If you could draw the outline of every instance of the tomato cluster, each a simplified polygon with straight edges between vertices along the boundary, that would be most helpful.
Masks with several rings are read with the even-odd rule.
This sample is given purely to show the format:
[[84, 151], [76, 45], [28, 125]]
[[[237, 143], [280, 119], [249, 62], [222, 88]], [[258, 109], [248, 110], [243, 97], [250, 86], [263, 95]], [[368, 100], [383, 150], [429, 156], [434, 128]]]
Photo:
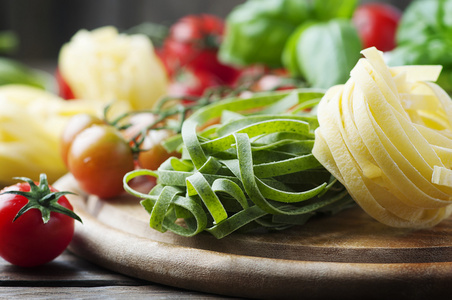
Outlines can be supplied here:
[[201, 96], [207, 88], [234, 84], [240, 74], [240, 70], [234, 67], [221, 63], [218, 59], [217, 53], [222, 40], [224, 29], [224, 21], [219, 17], [209, 14], [203, 14], [199, 15], [189, 15], [182, 18], [172, 25], [169, 30], [169, 35], [165, 38], [163, 46], [158, 53], [167, 69], [171, 82], [168, 93], [172, 96]]
[[155, 115], [148, 113], [143, 113], [129, 118], [127, 126], [113, 124], [91, 115], [85, 114], [79, 114], [70, 119], [63, 132], [61, 139], [61, 150], [62, 158], [70, 172], [84, 191], [104, 199], [112, 198], [119, 195], [124, 191], [122, 182], [125, 174], [139, 167], [155, 170], [165, 160], [176, 153], [168, 153], [160, 143], [173, 134], [171, 130], [159, 129], [147, 129], [143, 136], [143, 129], [153, 124], [151, 120], [155, 120]]
[[210, 14], [202, 14], [200, 15], [188, 15], [177, 21], [170, 29], [169, 34], [164, 41], [163, 47], [158, 52], [166, 67], [171, 80], [168, 93], [172, 96], [179, 97], [195, 96], [196, 97], [203, 96], [209, 89], [225, 87], [232, 89], [240, 89], [244, 86], [250, 91], [265, 91], [284, 88], [294, 88], [293, 83], [286, 83], [289, 73], [278, 70], [271, 70], [267, 67], [262, 65], [254, 65], [246, 67], [238, 67], [225, 64], [218, 60], [218, 51], [223, 38], [225, 24], [221, 18]]

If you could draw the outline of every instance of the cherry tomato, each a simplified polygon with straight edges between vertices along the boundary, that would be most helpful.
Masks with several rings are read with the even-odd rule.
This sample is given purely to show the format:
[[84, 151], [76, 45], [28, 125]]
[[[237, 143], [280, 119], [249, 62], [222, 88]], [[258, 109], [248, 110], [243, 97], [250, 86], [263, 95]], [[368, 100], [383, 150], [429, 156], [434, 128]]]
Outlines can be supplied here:
[[122, 133], [126, 140], [131, 140], [133, 139], [141, 133], [143, 129], [147, 129], [146, 128], [153, 125], [158, 119], [158, 115], [148, 112], [141, 112], [132, 115], [128, 118], [127, 122], [130, 126], [127, 127]]
[[396, 44], [396, 38], [395, 38], [398, 25], [402, 13], [398, 8], [392, 5], [384, 3], [366, 3], [357, 7], [353, 16], [353, 22], [357, 28], [359, 34], [363, 43], [363, 47], [366, 48], [374, 46], [381, 51], [389, 51], [395, 48]]
[[[173, 131], [165, 129], [149, 129], [143, 141], [140, 146], [141, 151], [138, 153], [137, 162], [137, 167], [146, 169], [155, 170], [167, 159], [172, 156], [180, 157], [180, 153], [176, 151], [170, 153], [162, 146], [162, 142], [174, 135]], [[141, 138], [140, 134], [143, 128], [147, 128], [152, 125], [157, 121], [158, 116], [154, 114], [143, 112], [132, 116], [128, 121], [130, 125], [123, 133], [127, 140], [131, 140], [135, 137]]]
[[[232, 85], [240, 74], [240, 71], [234, 67], [223, 64], [218, 60], [218, 49], [223, 37], [224, 25], [223, 20], [215, 16], [207, 14], [200, 15], [190, 15], [182, 18], [171, 27], [169, 36], [165, 39], [163, 48], [159, 53], [167, 68], [173, 83], [170, 90], [187, 95], [202, 95], [206, 88], [217, 85]], [[180, 80], [181, 69], [183, 73], [188, 73], [199, 78], [198, 82], [193, 81], [189, 85], [185, 84], [186, 80]]]
[[170, 34], [172, 38], [181, 42], [192, 43], [204, 43], [203, 47], [218, 47], [219, 42], [224, 30], [224, 23], [222, 19], [216, 16], [209, 14], [201, 14], [199, 15], [189, 15], [182, 18], [171, 27]]
[[297, 86], [293, 78], [292, 79], [286, 69], [273, 69], [265, 72], [256, 82], [251, 88], [251, 90], [257, 92], [261, 91], [284, 90], [289, 90], [297, 88]]
[[[79, 217], [73, 213], [73, 208], [65, 196], [66, 192], [59, 192], [53, 187], [48, 185], [41, 175], [41, 183], [37, 185], [28, 179], [29, 182], [19, 183], [3, 189], [0, 193], [0, 256], [12, 264], [24, 267], [31, 267], [41, 265], [49, 262], [61, 254], [72, 240], [74, 232], [74, 218], [81, 221]], [[41, 205], [43, 199], [51, 193], [56, 193], [54, 197], [44, 205]], [[27, 204], [30, 208], [18, 216], [19, 211], [23, 209]], [[48, 218], [44, 216], [40, 209], [49, 212]], [[27, 192], [27, 196], [15, 194], [13, 192]], [[63, 207], [63, 213], [60, 211]], [[55, 212], [56, 209], [61, 212]]]
[[75, 96], [70, 87], [66, 81], [62, 76], [59, 70], [57, 69], [55, 72], [55, 78], [57, 83], [58, 89], [58, 95], [62, 98], [68, 100], [75, 99]]
[[189, 70], [185, 70], [181, 72], [180, 76], [176, 78], [172, 81], [168, 87], [168, 95], [175, 97], [194, 96], [202, 96], [206, 90], [206, 89], [223, 85], [222, 84], [221, 81], [216, 78], [214, 74], [202, 71], [198, 71], [197, 73], [190, 72]]
[[68, 165], [68, 155], [69, 149], [74, 139], [80, 132], [89, 127], [95, 124], [102, 124], [105, 122], [98, 117], [88, 114], [82, 113], [74, 116], [69, 120], [64, 129], [61, 138], [61, 155], [64, 162], [67, 167]]
[[79, 133], [73, 141], [68, 153], [68, 162], [69, 170], [77, 181], [82, 189], [86, 192], [105, 199], [120, 195], [123, 191], [123, 176], [128, 172], [134, 170], [134, 157], [133, 152], [127, 141], [123, 137], [120, 132], [113, 127], [108, 125], [97, 125], [95, 124]]
[[150, 130], [147, 135], [141, 147], [143, 150], [138, 155], [138, 163], [139, 167], [146, 169], [153, 170], [157, 170], [158, 168], [164, 161], [173, 156], [180, 157], [180, 153], [176, 152], [169, 153], [162, 145], [162, 142], [172, 136], [174, 134], [169, 130]]
[[205, 49], [218, 49], [224, 29], [224, 24], [223, 20], [213, 15], [206, 14], [202, 14], [198, 16], [194, 15], [189, 15], [182, 18], [171, 26], [169, 35], [164, 42], [163, 50], [172, 70], [176, 70], [179, 68], [187, 65], [196, 69], [197, 67], [194, 61], [201, 51]]
[[219, 82], [224, 85], [231, 85], [237, 79], [240, 74], [239, 70], [231, 66], [221, 63], [218, 59], [218, 49], [204, 49], [203, 51], [199, 52], [197, 56], [193, 59], [192, 64], [196, 66], [192, 68], [195, 74], [200, 73], [207, 73], [211, 74]]

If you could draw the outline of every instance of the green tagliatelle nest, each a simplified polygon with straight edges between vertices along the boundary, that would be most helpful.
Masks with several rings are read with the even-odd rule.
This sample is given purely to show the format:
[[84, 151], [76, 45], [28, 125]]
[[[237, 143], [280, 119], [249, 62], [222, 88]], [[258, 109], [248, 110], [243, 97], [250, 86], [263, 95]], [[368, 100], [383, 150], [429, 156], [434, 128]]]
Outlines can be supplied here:
[[[128, 173], [124, 178], [124, 185], [127, 192], [143, 199], [140, 204], [150, 213], [150, 227], [163, 232], [168, 230], [183, 236], [193, 236], [205, 230], [218, 238], [222, 238], [239, 229], [243, 231], [258, 228], [281, 229], [305, 223], [309, 218], [318, 214], [334, 213], [353, 203], [346, 190], [314, 157], [311, 152], [314, 144], [314, 131], [318, 126], [316, 115], [307, 112], [319, 102], [324, 93], [310, 88], [291, 92], [271, 92], [257, 95], [247, 99], [238, 98], [222, 100], [199, 109], [183, 123], [179, 147], [182, 152], [182, 159], [171, 157], [156, 170], [138, 170]], [[134, 190], [127, 183], [134, 178], [143, 175], [157, 176], [157, 184], [147, 195]], [[198, 129], [218, 119], [221, 120], [199, 132]]]

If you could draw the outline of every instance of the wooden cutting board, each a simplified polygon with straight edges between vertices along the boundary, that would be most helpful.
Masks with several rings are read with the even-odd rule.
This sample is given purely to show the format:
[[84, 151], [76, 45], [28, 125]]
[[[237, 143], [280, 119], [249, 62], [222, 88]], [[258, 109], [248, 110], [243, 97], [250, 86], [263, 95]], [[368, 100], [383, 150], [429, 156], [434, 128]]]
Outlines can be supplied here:
[[351, 208], [332, 217], [313, 219], [305, 225], [279, 232], [248, 234], [233, 234], [219, 241], [207, 233], [190, 238], [180, 237], [171, 233], [161, 233], [149, 228], [147, 212], [140, 206], [139, 200], [128, 195], [107, 201], [100, 200], [93, 196], [85, 195], [79, 190], [75, 181], [69, 174], [54, 183], [58, 189], [75, 191], [78, 195], [69, 197], [76, 211], [83, 220], [83, 225], [77, 222], [75, 235], [69, 249], [76, 254], [103, 267], [134, 277], [176, 287], [236, 297], [280, 299], [304, 296], [309, 299], [377, 299], [398, 297], [398, 299], [422, 299], [447, 295], [452, 284], [452, 219], [446, 220], [434, 228], [422, 230], [394, 229], [381, 224], [368, 217], [359, 207]]

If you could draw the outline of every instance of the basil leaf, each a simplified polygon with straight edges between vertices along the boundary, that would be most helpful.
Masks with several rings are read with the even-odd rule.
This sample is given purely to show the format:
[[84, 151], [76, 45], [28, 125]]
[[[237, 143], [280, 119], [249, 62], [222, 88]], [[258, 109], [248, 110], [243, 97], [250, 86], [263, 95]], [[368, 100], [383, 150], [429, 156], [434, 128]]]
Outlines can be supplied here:
[[391, 66], [408, 65], [443, 65], [443, 70], [437, 82], [439, 85], [447, 91], [452, 91], [452, 52], [449, 50], [452, 49], [452, 0], [425, 0], [421, 1], [417, 0], [412, 2], [406, 9], [399, 24], [397, 35], [397, 46], [394, 50], [387, 53], [387, 64]]
[[[328, 88], [334, 85], [345, 83], [349, 77], [349, 73], [360, 57], [360, 51], [362, 47], [361, 41], [355, 28], [349, 20], [339, 19], [335, 19], [328, 22], [318, 23], [303, 28], [297, 39], [296, 43], [288, 44], [288, 52], [292, 51], [292, 57], [295, 55], [298, 71], [312, 87], [323, 88]], [[294, 59], [292, 58], [291, 63], [289, 69], [294, 69]]]
[[421, 1], [417, 0], [412, 2], [406, 9], [400, 21], [397, 33], [397, 41], [398, 45], [430, 43], [433, 40], [442, 40], [447, 43], [452, 42], [452, 0], [425, 0]]
[[250, 0], [236, 7], [226, 18], [226, 27], [224, 39], [220, 47], [219, 57], [222, 62], [241, 66], [255, 64], [264, 64], [270, 67], [281, 67], [283, 63], [281, 59], [285, 45], [288, 39], [298, 27], [308, 22], [325, 21], [336, 18], [343, 18], [350, 19], [357, 4], [358, 0], [345, 0], [341, 1], [333, 0]]
[[19, 41], [17, 36], [14, 32], [5, 30], [6, 31], [0, 31], [0, 53], [13, 53], [16, 49], [17, 51]]
[[23, 84], [45, 89], [45, 84], [46, 84], [44, 76], [39, 73], [16, 61], [12, 59], [4, 58], [0, 58], [0, 85], [13, 84]]
[[281, 67], [281, 54], [286, 41], [298, 25], [309, 19], [311, 12], [311, 8], [309, 0], [250, 0], [238, 6], [226, 17], [226, 27], [224, 39], [220, 47], [219, 56], [220, 60], [226, 63], [237, 65], [248, 65], [256, 63], [262, 63], [272, 67]]
[[452, 52], [450, 51], [452, 46], [443, 40], [429, 39], [425, 43], [415, 44], [406, 44], [395, 49], [388, 54], [388, 62], [391, 66], [402, 65], [435, 65], [452, 66]]
[[298, 65], [297, 54], [297, 45], [301, 35], [305, 30], [305, 29], [314, 24], [313, 22], [306, 22], [306, 23], [298, 27], [295, 31], [289, 38], [286, 43], [282, 53], [282, 62], [283, 66], [287, 69], [292, 76], [297, 78], [302, 76], [300, 69]]
[[347, 19], [351, 18], [353, 14], [358, 3], [358, 0], [345, 0], [341, 1], [333, 0], [314, 0], [313, 3], [314, 8], [314, 12], [318, 20], [327, 21], [331, 19], [338, 18], [347, 18]]

